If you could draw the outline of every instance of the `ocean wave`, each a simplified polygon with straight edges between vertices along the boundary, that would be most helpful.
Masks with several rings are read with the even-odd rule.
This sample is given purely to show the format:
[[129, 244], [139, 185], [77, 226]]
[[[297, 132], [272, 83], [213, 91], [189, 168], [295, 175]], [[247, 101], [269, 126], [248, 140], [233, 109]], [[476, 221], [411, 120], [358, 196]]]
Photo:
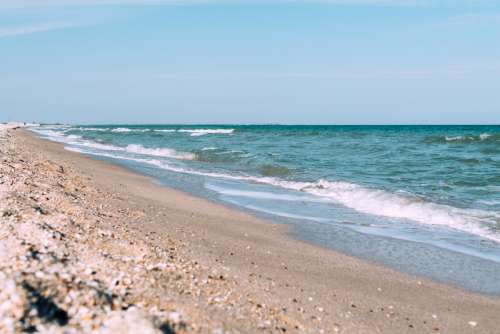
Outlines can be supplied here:
[[71, 141], [67, 142], [68, 144], [85, 147], [101, 150], [110, 151], [123, 151], [123, 148], [109, 144], [105, 144], [92, 141], [84, 140], [80, 140], [82, 141]]
[[288, 181], [270, 177], [239, 176], [221, 173], [205, 172], [170, 165], [160, 161], [149, 160], [145, 162], [171, 171], [218, 178], [267, 184], [291, 190], [301, 191], [330, 200], [343, 205], [356, 211], [368, 214], [390, 218], [410, 220], [425, 225], [442, 226], [477, 235], [500, 243], [500, 235], [491, 231], [488, 226], [493, 228], [500, 223], [500, 215], [494, 212], [472, 209], [461, 209], [445, 205], [425, 201], [415, 196], [390, 193], [384, 190], [367, 188], [356, 184], [340, 181], [334, 181], [320, 180], [316, 182], [304, 182]]
[[80, 127], [76, 128], [70, 128], [70, 130], [86, 131], [97, 132], [106, 132], [110, 130], [109, 128], [104, 128], [86, 127]]
[[171, 165], [162, 161], [153, 159], [149, 160], [139, 159], [138, 161], [156, 166], [160, 168], [175, 172], [233, 180], [238, 180], [272, 185], [287, 189], [305, 192], [340, 204], [363, 213], [397, 219], [405, 219], [425, 225], [443, 226], [464, 232], [474, 234], [489, 239], [500, 242], [500, 236], [490, 230], [487, 226], [493, 227], [500, 222], [500, 215], [494, 212], [472, 209], [461, 209], [445, 205], [425, 201], [415, 196], [391, 193], [384, 190], [367, 188], [356, 184], [340, 181], [334, 181], [320, 180], [316, 182], [302, 182], [282, 180], [272, 177], [258, 177], [242, 175], [235, 175], [211, 172], [205, 172]]
[[232, 134], [234, 131], [234, 129], [148, 129], [132, 128], [122, 127], [112, 128], [82, 127], [73, 127], [66, 130], [67, 131], [75, 130], [80, 131], [103, 132], [124, 133], [137, 132], [141, 133], [146, 132], [171, 133], [179, 132], [180, 133], [189, 133], [192, 137], [203, 136], [209, 134]]
[[146, 148], [141, 145], [135, 144], [131, 144], [126, 147], [115, 146], [115, 145], [96, 142], [97, 141], [87, 140], [78, 135], [71, 135], [67, 136], [63, 133], [52, 130], [47, 130], [39, 131], [34, 131], [45, 136], [52, 140], [79, 147], [83, 147], [105, 151], [125, 152], [134, 154], [170, 158], [184, 160], [192, 160], [196, 159], [196, 155], [188, 152], [180, 152], [170, 148]]
[[190, 136], [196, 137], [197, 136], [201, 136], [209, 134], [232, 134], [234, 131], [234, 129], [179, 129], [178, 132], [190, 133]]
[[112, 128], [106, 127], [107, 128], [95, 127], [72, 127], [64, 131], [72, 131], [93, 132], [109, 132], [118, 133], [139, 132], [145, 132], [152, 131], [149, 129], [140, 129], [121, 127], [116, 128]]
[[145, 155], [163, 157], [172, 158], [184, 160], [193, 160], [197, 157], [195, 154], [184, 152], [179, 152], [173, 149], [167, 148], [146, 148], [141, 145], [131, 144], [126, 147], [126, 152]]
[[29, 130], [49, 139], [58, 142], [62, 143], [66, 143], [71, 140], [68, 139], [68, 138], [62, 130], [57, 131], [57, 129], [49, 128], [45, 128], [40, 127], [36, 128], [30, 128]]
[[185, 152], [179, 152], [173, 149], [167, 148], [146, 148], [141, 145], [131, 144], [126, 147], [122, 147], [113, 145], [99, 143], [91, 141], [74, 141], [68, 143], [73, 145], [92, 148], [100, 150], [109, 151], [120, 151], [134, 154], [152, 156], [170, 158], [184, 160], [193, 160], [197, 157], [194, 154]]
[[58, 131], [50, 129], [32, 129], [32, 131], [33, 131], [40, 134], [45, 135], [49, 137], [53, 137], [58, 138], [64, 137], [64, 133], [62, 131]]
[[111, 132], [115, 132], [119, 133], [124, 132], [131, 132], [132, 130], [128, 128], [115, 128], [111, 130]]
[[150, 129], [135, 129], [119, 127], [120, 128], [117, 128], [111, 129], [111, 132], [118, 133], [138, 132], [140, 132], [141, 133], [150, 131]]
[[323, 203], [329, 200], [306, 194], [295, 194], [297, 195], [283, 194], [270, 192], [245, 190], [232, 189], [211, 184], [207, 184], [204, 186], [208, 189], [223, 195], [252, 198], [259, 199], [274, 200], [290, 202], [316, 202]]
[[459, 141], [467, 139], [470, 140], [474, 140], [474, 137], [463, 136], [459, 136], [451, 137], [445, 136], [445, 140], [448, 141]]
[[[256, 211], [264, 212], [270, 214], [281, 217], [295, 219], [312, 221], [321, 222], [328, 222], [331, 220], [324, 218], [311, 216], [299, 215], [281, 211], [274, 210], [267, 208], [259, 206], [253, 205], [243, 205], [245, 208]], [[242, 205], [242, 204], [239, 203], [235, 201], [228, 201], [231, 202], [237, 205]]]
[[[441, 226], [457, 230], [500, 242], [500, 235], [493, 230], [500, 225], [500, 214], [496, 212], [477, 209], [467, 209], [454, 207], [449, 205], [434, 203], [411, 194], [390, 192], [386, 190], [372, 188], [348, 182], [327, 180], [322, 179], [315, 182], [305, 182], [284, 180], [273, 176], [256, 176], [203, 171], [173, 164], [163, 160], [122, 155], [117, 152], [105, 152], [115, 150], [114, 145], [111, 149], [104, 149], [99, 152], [86, 152], [119, 159], [135, 161], [151, 165], [174, 172], [230, 180], [234, 180], [271, 185], [282, 188], [307, 193], [347, 207], [362, 213], [390, 218], [407, 220], [424, 225]], [[127, 148], [120, 148], [116, 151], [151, 156], [159, 156], [179, 159], [192, 158], [191, 154], [185, 157], [181, 152], [172, 151], [168, 149], [148, 149], [137, 145]], [[61, 133], [56, 133], [54, 139], [61, 140]], [[494, 135], [483, 140], [490, 140]]]
[[449, 135], [445, 136], [434, 136], [428, 137], [425, 141], [429, 143], [475, 143], [485, 143], [497, 141], [500, 141], [500, 134], [496, 133], [495, 134], [487, 133], [482, 133], [478, 135], [461, 135], [453, 136]]
[[429, 202], [409, 194], [396, 194], [383, 190], [367, 188], [359, 185], [345, 182], [334, 182], [321, 180], [298, 190], [331, 199], [359, 212], [392, 218], [405, 219], [428, 225], [439, 225], [479, 235], [486, 238], [493, 239], [500, 242], [500, 236], [494, 234], [487, 229], [484, 224], [494, 225], [500, 221], [497, 213], [471, 209], [460, 209], [446, 205]]
[[30, 128], [49, 129], [55, 130], [60, 129], [64, 129], [71, 128], [71, 126], [70, 125], [66, 125], [46, 124], [38, 124], [34, 123], [30, 125], [25, 125]]
[[479, 138], [481, 139], [479, 140], [486, 140], [492, 136], [493, 135], [486, 133], [482, 133], [484, 134], [480, 134]]
[[82, 139], [82, 136], [76, 135], [68, 135], [68, 136], [67, 138], [71, 140], [80, 139]]

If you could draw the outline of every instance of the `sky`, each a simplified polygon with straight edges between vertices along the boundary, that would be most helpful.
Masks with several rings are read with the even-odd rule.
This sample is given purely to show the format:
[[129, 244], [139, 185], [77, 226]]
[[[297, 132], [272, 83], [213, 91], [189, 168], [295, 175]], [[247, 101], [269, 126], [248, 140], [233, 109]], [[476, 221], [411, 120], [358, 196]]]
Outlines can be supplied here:
[[361, 124], [500, 124], [500, 0], [319, 0], [315, 1], [171, 0], [0, 0], [0, 121], [22, 121], [101, 124], [204, 123]]

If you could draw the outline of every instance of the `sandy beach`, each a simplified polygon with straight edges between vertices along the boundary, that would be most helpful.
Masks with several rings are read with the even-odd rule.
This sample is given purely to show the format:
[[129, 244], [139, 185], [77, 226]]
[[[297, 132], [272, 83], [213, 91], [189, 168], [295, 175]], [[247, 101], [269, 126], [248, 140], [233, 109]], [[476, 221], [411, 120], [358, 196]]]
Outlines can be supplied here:
[[500, 299], [474, 294], [449, 286], [414, 277], [296, 240], [289, 236], [286, 226], [258, 219], [247, 214], [155, 184], [153, 180], [118, 166], [65, 150], [61, 144], [40, 139], [23, 129], [3, 131], [0, 142], [1, 165], [0, 170], [0, 332], [95, 333], [448, 333], [495, 333], [499, 331]]

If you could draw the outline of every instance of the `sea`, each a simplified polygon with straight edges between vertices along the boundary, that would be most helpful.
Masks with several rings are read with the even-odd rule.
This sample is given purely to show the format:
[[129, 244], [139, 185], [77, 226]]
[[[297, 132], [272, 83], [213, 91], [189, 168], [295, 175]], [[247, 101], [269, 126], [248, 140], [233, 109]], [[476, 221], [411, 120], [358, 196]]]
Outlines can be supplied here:
[[500, 126], [360, 126], [318, 125], [42, 125], [29, 128], [41, 137], [63, 143], [66, 149], [120, 164], [155, 179], [158, 183], [280, 223], [290, 225], [290, 232], [293, 237], [370, 261], [388, 266], [396, 270], [455, 285], [466, 290], [487, 294], [500, 295]]

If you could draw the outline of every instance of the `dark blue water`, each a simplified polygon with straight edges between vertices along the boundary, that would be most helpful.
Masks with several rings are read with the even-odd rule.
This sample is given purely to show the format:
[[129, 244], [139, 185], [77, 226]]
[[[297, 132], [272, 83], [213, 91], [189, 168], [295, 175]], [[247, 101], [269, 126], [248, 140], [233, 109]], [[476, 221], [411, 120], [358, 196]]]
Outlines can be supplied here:
[[357, 256], [385, 263], [400, 270], [458, 284], [476, 291], [500, 294], [500, 180], [500, 126], [281, 126], [277, 125], [227, 126], [131, 126], [117, 125], [113, 126], [44, 126], [32, 129], [45, 137], [65, 143], [68, 149], [113, 160], [158, 179], [162, 183], [279, 221], [292, 224], [294, 233], [300, 238]]

